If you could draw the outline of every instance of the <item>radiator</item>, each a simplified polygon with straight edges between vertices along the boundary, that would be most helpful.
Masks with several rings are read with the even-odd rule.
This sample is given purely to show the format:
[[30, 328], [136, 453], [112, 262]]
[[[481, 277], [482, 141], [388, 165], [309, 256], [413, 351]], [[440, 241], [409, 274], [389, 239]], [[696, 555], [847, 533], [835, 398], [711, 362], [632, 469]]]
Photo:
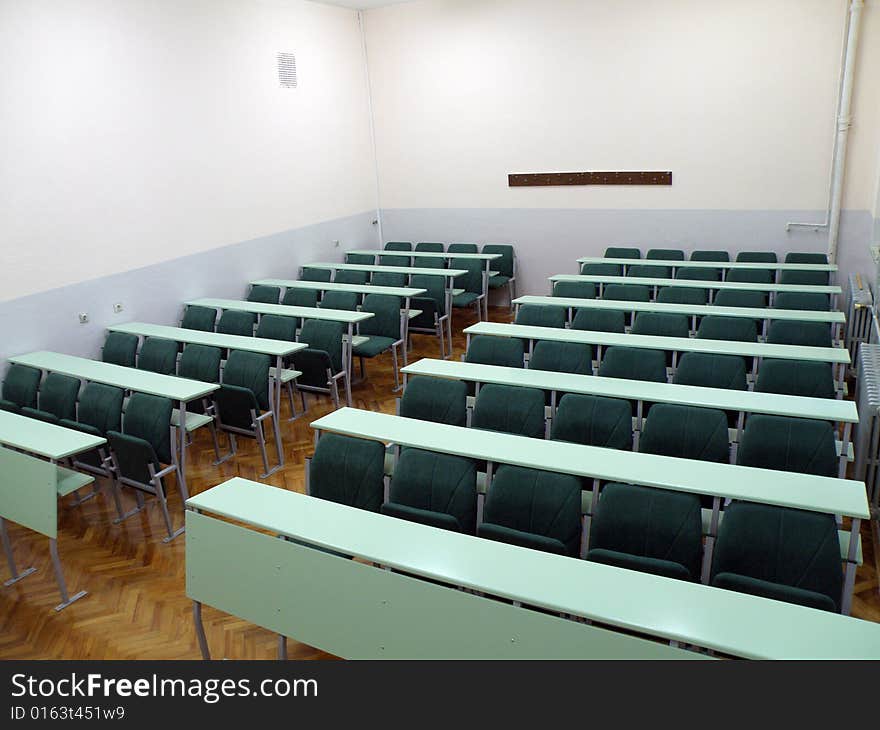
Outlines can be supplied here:
[[859, 416], [859, 420], [854, 432], [855, 468], [854, 473], [857, 480], [865, 482], [874, 515], [876, 515], [880, 498], [880, 441], [880, 345], [876, 344], [863, 343], [859, 348], [856, 399]]
[[850, 376], [854, 375], [852, 371], [856, 366], [860, 345], [872, 341], [873, 317], [873, 298], [867, 280], [859, 274], [850, 274], [848, 286], [846, 292], [846, 322], [845, 345], [849, 351], [851, 357]]

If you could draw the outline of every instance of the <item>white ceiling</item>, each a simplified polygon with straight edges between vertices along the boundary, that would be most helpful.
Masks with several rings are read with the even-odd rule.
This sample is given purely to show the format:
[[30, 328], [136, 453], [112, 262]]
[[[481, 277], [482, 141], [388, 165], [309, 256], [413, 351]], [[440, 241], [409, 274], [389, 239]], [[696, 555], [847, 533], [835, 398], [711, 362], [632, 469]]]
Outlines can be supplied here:
[[316, 0], [319, 2], [355, 9], [366, 9], [392, 5], [410, 1], [412, 0]]

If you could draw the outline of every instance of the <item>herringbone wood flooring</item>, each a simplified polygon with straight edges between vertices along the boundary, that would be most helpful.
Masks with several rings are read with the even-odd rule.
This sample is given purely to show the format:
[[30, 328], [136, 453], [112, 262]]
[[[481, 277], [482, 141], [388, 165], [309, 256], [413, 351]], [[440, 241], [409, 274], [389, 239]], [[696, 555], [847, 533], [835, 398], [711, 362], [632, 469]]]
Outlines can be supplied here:
[[[59, 601], [45, 538], [11, 523], [9, 527], [18, 567], [37, 566], [38, 572], [11, 587], [0, 587], [0, 659], [192, 659], [200, 657], [193, 628], [190, 602], [185, 596], [184, 534], [169, 544], [161, 543], [165, 533], [156, 500], [147, 499], [148, 509], [118, 526], [111, 523], [115, 513], [111, 497], [104, 492], [78, 509], [65, 503], [60, 516], [59, 546], [69, 591], [87, 590], [90, 594], [58, 614], [52, 609]], [[273, 633], [205, 606], [203, 616], [209, 644], [214, 657], [274, 659], [277, 639]], [[235, 460], [214, 468], [209, 434], [197, 433], [189, 458], [188, 483], [193, 495], [233, 476], [257, 479], [262, 466], [256, 445], [248, 439], [239, 439], [240, 453]], [[333, 409], [328, 398], [308, 396], [309, 410], [306, 416], [281, 425], [287, 466], [264, 481], [279, 488], [304, 491], [303, 461], [313, 450], [313, 433], [307, 424]], [[390, 355], [368, 362], [368, 379], [352, 389], [355, 407], [393, 413], [395, 409]], [[874, 550], [868, 526], [864, 526], [865, 564], [858, 572], [852, 615], [880, 622], [880, 600]], [[416, 336], [410, 360], [439, 356], [435, 338]], [[287, 643], [289, 656], [296, 659], [328, 658], [323, 652], [291, 640]], [[455, 311], [455, 358], [463, 354], [465, 341], [460, 329], [470, 323], [465, 314]], [[176, 525], [180, 524], [182, 507], [173, 479], [169, 484], [170, 505]], [[492, 308], [491, 320], [505, 320], [506, 310]], [[2, 578], [9, 577], [4, 563]], [[126, 494], [127, 505], [134, 500]]]

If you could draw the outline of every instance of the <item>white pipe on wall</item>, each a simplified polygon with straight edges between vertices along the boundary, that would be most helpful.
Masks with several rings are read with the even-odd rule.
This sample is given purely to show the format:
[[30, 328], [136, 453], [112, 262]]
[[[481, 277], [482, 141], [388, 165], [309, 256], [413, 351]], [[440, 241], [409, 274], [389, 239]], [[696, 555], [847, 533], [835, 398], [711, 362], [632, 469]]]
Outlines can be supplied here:
[[378, 164], [372, 86], [368, 57], [364, 10], [358, 10], [357, 15], [361, 39], [366, 88], [367, 92], [371, 147], [372, 151], [376, 194], [376, 217], [372, 223], [377, 226], [378, 240], [378, 248], [384, 247], [384, 235], [382, 222], [381, 205], [380, 178]]

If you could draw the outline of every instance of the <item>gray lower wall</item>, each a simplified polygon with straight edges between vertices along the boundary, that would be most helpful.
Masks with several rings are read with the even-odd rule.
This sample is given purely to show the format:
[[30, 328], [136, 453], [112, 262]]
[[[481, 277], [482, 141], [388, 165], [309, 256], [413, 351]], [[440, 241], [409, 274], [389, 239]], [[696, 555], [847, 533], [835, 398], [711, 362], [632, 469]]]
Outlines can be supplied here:
[[[381, 213], [385, 240], [511, 242], [516, 245], [519, 269], [518, 294], [544, 294], [548, 292], [547, 277], [556, 273], [576, 273], [576, 259], [582, 256], [601, 256], [608, 245], [631, 245], [640, 247], [644, 253], [651, 247], [676, 247], [689, 252], [695, 249], [774, 250], [782, 257], [786, 251], [826, 251], [828, 230], [795, 229], [787, 233], [784, 226], [790, 221], [824, 221], [825, 211], [781, 210], [649, 210], [539, 209], [384, 209]], [[872, 236], [874, 222], [870, 211], [848, 210], [842, 216], [839, 250], [840, 282], [851, 271], [864, 272], [873, 281], [874, 268], [868, 249]]]
[[[0, 363], [5, 370], [5, 359], [11, 355], [46, 349], [93, 358], [98, 357], [108, 324], [135, 320], [163, 324], [176, 324], [182, 313], [184, 300], [206, 296], [242, 299], [246, 296], [248, 280], [265, 277], [297, 278], [299, 266], [310, 261], [340, 260], [345, 248], [372, 247], [378, 244], [374, 210], [351, 216], [230, 245], [205, 252], [0, 303]], [[90, 319], [87, 324], [79, 324], [78, 312], [88, 312]], [[120, 314], [113, 313], [113, 304], [121, 302], [125, 308]], [[333, 240], [340, 240], [340, 248], [333, 248]]]

